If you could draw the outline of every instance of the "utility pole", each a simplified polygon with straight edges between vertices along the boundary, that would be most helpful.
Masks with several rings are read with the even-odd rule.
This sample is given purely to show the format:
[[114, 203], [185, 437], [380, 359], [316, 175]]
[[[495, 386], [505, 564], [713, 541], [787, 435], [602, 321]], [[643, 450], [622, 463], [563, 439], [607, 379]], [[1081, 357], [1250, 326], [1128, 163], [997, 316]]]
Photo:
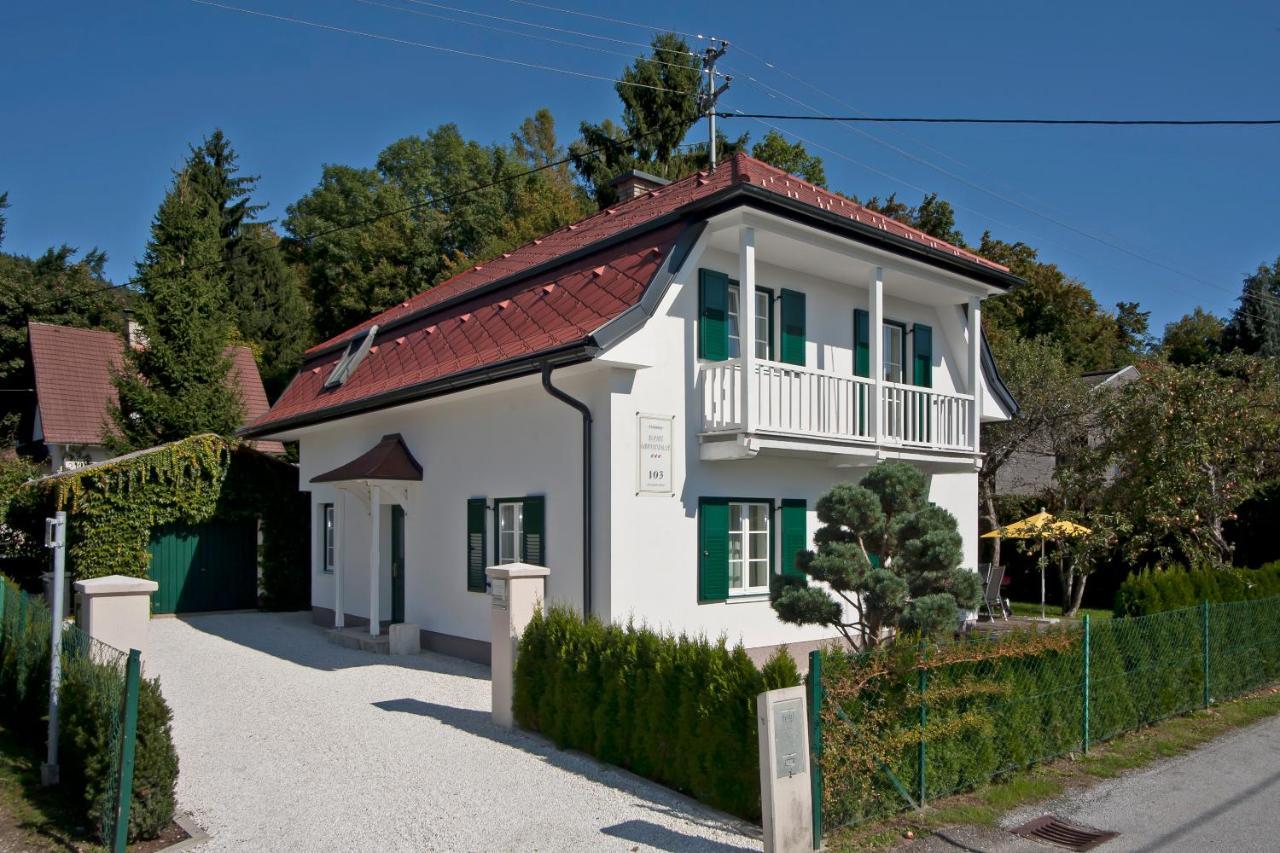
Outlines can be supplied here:
[[47, 787], [59, 783], [58, 747], [59, 743], [59, 688], [61, 680], [61, 642], [64, 624], [62, 616], [65, 580], [66, 512], [58, 511], [53, 519], [46, 518], [46, 537], [45, 546], [53, 551], [52, 603], [51, 607], [50, 682], [48, 721], [47, 758], [41, 769], [41, 783]]
[[725, 54], [729, 46], [729, 41], [710, 37], [710, 41], [719, 43], [705, 49], [702, 61], [707, 78], [705, 91], [699, 97], [701, 111], [707, 115], [709, 135], [709, 155], [710, 169], [715, 170], [717, 163], [716, 138], [716, 100], [729, 88], [732, 78], [726, 75], [724, 85], [716, 89], [716, 61]]

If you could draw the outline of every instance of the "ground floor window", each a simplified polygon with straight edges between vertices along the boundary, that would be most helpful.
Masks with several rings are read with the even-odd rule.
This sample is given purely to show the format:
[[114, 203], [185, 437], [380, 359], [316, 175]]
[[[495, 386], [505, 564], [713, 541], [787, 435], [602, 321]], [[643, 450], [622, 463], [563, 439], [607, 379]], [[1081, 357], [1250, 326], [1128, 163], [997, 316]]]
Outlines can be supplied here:
[[497, 562], [499, 565], [524, 561], [522, 544], [523, 536], [523, 501], [507, 501], [497, 503]]
[[335, 506], [331, 503], [325, 503], [321, 505], [322, 571], [333, 572], [336, 564], [336, 532], [335, 527], [336, 521]]
[[729, 593], [746, 593], [767, 592], [769, 588], [770, 556], [771, 552], [770, 535], [770, 505], [762, 502], [730, 502], [729, 507]]

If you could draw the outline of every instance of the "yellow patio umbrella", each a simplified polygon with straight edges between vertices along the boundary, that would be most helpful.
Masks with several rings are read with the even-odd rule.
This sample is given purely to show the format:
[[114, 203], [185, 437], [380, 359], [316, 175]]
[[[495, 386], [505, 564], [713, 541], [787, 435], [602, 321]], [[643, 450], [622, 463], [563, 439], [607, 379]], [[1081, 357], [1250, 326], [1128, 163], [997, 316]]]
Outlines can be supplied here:
[[996, 529], [985, 534], [980, 538], [1019, 539], [1040, 539], [1041, 609], [1042, 620], [1045, 616], [1045, 584], [1044, 569], [1045, 545], [1046, 541], [1077, 537], [1091, 533], [1091, 529], [1065, 519], [1058, 519], [1043, 509], [1039, 513]]

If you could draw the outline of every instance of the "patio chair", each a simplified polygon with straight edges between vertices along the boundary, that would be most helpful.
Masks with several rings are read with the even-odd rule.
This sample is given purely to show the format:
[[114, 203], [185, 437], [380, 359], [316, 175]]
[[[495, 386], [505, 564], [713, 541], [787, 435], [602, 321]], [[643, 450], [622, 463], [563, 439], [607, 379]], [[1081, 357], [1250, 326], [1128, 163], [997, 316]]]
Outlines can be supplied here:
[[989, 564], [980, 564], [979, 568], [983, 581], [983, 601], [979, 608], [985, 608], [989, 620], [994, 621], [997, 608], [1002, 620], [1008, 620], [1009, 612], [1001, 593], [1004, 570], [1003, 565], [995, 565]]

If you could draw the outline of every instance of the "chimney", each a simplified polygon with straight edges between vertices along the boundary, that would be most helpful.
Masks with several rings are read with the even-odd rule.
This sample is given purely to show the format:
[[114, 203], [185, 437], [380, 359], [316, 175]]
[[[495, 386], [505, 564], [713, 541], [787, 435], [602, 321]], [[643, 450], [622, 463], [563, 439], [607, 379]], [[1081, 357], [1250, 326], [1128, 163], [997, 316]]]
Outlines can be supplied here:
[[134, 313], [132, 309], [125, 308], [123, 312], [125, 329], [125, 338], [127, 346], [135, 350], [141, 350], [147, 347], [148, 341], [139, 324], [134, 318]]
[[623, 202], [639, 197], [652, 190], [657, 189], [670, 183], [670, 181], [642, 171], [633, 169], [623, 173], [611, 180], [610, 185], [615, 189], [618, 202]]

